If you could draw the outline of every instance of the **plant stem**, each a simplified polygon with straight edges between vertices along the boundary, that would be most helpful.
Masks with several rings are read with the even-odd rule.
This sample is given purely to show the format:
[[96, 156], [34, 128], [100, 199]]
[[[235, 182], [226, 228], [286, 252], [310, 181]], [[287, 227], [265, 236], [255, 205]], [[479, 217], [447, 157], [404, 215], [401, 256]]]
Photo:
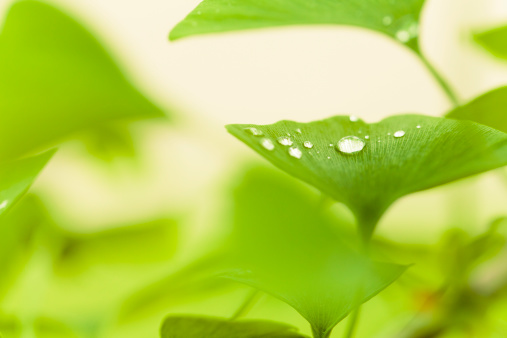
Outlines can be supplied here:
[[331, 334], [332, 331], [330, 330], [326, 332], [321, 331], [312, 327], [312, 332], [313, 338], [329, 338]]
[[348, 325], [347, 329], [345, 333], [344, 338], [352, 338], [355, 332], [355, 328], [356, 329], [360, 311], [360, 307], [357, 307], [353, 312], [349, 322]]
[[459, 107], [460, 105], [459, 101], [456, 95], [449, 84], [434, 67], [425, 56], [420, 53], [416, 53], [425, 66], [436, 80], [445, 93], [448, 98], [452, 103], [454, 108], [455, 107]]
[[261, 295], [259, 291], [257, 290], [252, 290], [247, 296], [244, 301], [236, 311], [231, 317], [230, 320], [235, 320], [247, 314], [259, 299]]

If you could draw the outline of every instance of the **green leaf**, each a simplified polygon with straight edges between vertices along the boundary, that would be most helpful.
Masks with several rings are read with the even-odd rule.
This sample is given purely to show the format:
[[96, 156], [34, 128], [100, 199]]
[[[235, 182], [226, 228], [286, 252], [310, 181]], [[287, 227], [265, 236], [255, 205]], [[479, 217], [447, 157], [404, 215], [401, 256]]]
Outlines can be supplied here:
[[[365, 239], [370, 238], [379, 219], [389, 206], [400, 197], [499, 167], [507, 165], [507, 135], [491, 128], [471, 122], [415, 115], [402, 115], [387, 118], [378, 123], [368, 124], [360, 120], [353, 123], [347, 116], [338, 116], [323, 120], [309, 123], [299, 123], [291, 121], [283, 121], [270, 125], [228, 125], [227, 130], [278, 167], [292, 175], [316, 187], [336, 200], [347, 205], [357, 218], [360, 232]], [[354, 154], [342, 153], [336, 149], [337, 142], [345, 136], [355, 136], [365, 141], [364, 149]], [[289, 147], [278, 144], [277, 139], [288, 135], [303, 157], [297, 159], [289, 154]], [[258, 128], [265, 136], [255, 136], [247, 128]], [[274, 146], [271, 151], [263, 146], [263, 142], [271, 142]], [[393, 136], [396, 131], [405, 131], [405, 136], [397, 138]], [[311, 141], [314, 148], [308, 149], [303, 146], [304, 141]]]
[[16, 203], [19, 199], [28, 189], [39, 173], [49, 160], [54, 153], [54, 150], [37, 156], [15, 161], [5, 162], [0, 165], [0, 217]]
[[503, 26], [498, 28], [475, 35], [475, 40], [487, 50], [495, 56], [503, 59], [507, 59], [507, 26]]
[[177, 245], [177, 223], [173, 220], [161, 219], [139, 224], [123, 226], [101, 231], [88, 233], [64, 232], [60, 230], [58, 234], [63, 242], [61, 251], [58, 258], [57, 267], [58, 272], [81, 272], [86, 269], [100, 265], [113, 265], [126, 264], [131, 265], [164, 262], [172, 258], [176, 251]]
[[171, 316], [164, 319], [161, 329], [161, 338], [262, 338], [266, 337], [281, 338], [304, 338], [307, 336], [297, 333], [295, 328], [286, 324], [262, 320], [249, 320], [233, 321], [226, 319], [209, 317], [187, 316]]
[[482, 95], [462, 106], [456, 108], [448, 113], [446, 117], [462, 120], [469, 120], [483, 124], [499, 130], [503, 132], [507, 132], [507, 85], [493, 90]]
[[424, 0], [405, 0], [401, 1], [379, 0], [205, 0], [170, 32], [170, 39], [175, 40], [183, 37], [202, 34], [278, 26], [315, 24], [328, 25], [346, 25], [362, 27], [383, 33], [398, 40], [418, 52], [418, 23]]
[[95, 127], [113, 120], [130, 120], [163, 116], [162, 112], [139, 92], [129, 81], [119, 68], [106, 50], [87, 29], [66, 14], [51, 6], [38, 1], [25, 0], [17, 2], [9, 9], [0, 37], [0, 126], [0, 158], [14, 158], [46, 148], [79, 131]]
[[333, 327], [357, 306], [374, 296], [398, 278], [405, 271], [405, 266], [375, 262], [353, 248], [351, 242], [345, 244], [345, 237], [338, 235], [337, 228], [340, 224], [333, 215], [317, 208], [319, 196], [307, 188], [286, 180], [282, 175], [272, 175], [271, 171], [257, 170], [249, 173], [235, 193], [234, 214], [234, 229], [231, 241], [236, 270], [225, 273], [225, 276], [262, 290], [284, 301], [293, 307], [308, 320], [317, 337], [327, 337]]

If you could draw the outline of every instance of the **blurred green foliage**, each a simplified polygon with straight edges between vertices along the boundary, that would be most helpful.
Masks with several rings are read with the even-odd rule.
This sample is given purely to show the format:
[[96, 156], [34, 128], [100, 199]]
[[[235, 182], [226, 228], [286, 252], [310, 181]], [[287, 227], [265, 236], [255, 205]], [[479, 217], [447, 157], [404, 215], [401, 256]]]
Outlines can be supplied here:
[[[23, 0], [12, 3], [0, 33], [0, 278], [0, 336], [5, 338], [66, 337], [258, 338], [262, 337], [327, 338], [339, 335], [365, 337], [506, 337], [507, 329], [503, 323], [507, 312], [506, 217], [498, 217], [482, 234], [453, 228], [444, 231], [438, 243], [414, 245], [372, 235], [376, 224], [390, 205], [403, 196], [504, 166], [507, 160], [506, 90], [503, 86], [459, 106], [451, 87], [419, 50], [419, 23], [424, 1], [292, 0], [261, 1], [239, 0], [205, 0], [171, 31], [171, 40], [199, 34], [289, 25], [312, 24], [352, 25], [382, 33], [413, 49], [455, 106], [444, 118], [415, 115], [393, 116], [373, 125], [345, 115], [308, 123], [284, 121], [269, 125], [228, 125], [228, 131], [294, 178], [273, 169], [256, 167], [239, 170], [238, 180], [221, 197], [227, 206], [205, 222], [224, 231], [213, 246], [199, 250], [205, 254], [183, 258], [187, 217], [158, 215], [95, 229], [77, 229], [50, 207], [49, 198], [38, 190], [25, 194], [56, 151], [47, 149], [67, 139], [83, 141], [88, 152], [108, 162], [118, 156], [131, 157], [138, 149], [131, 122], [168, 115], [141, 93], [96, 36], [70, 15], [43, 1]], [[476, 35], [476, 40], [497, 57], [506, 58], [506, 27]], [[361, 146], [356, 154], [335, 149], [341, 137], [354, 135]], [[335, 200], [350, 208], [359, 226], [359, 237], [346, 210], [333, 208]]]
[[42, 150], [81, 130], [96, 128], [115, 120], [129, 120], [164, 116], [161, 110], [141, 94], [130, 82], [106, 50], [90, 32], [70, 16], [51, 6], [39, 1], [17, 1], [9, 10], [0, 35], [0, 111], [8, 113], [0, 115], [0, 159], [14, 158]]

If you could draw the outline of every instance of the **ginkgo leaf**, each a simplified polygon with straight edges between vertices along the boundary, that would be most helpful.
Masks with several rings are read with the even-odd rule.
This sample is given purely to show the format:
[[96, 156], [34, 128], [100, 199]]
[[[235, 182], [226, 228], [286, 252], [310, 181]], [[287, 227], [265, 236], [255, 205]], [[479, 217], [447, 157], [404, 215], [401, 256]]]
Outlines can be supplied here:
[[[402, 115], [387, 118], [378, 123], [368, 124], [352, 117], [338, 116], [323, 120], [307, 123], [283, 121], [270, 125], [228, 125], [227, 130], [284, 171], [316, 187], [339, 202], [345, 203], [356, 216], [362, 236], [366, 239], [370, 237], [379, 219], [389, 206], [399, 198], [405, 195], [430, 188], [472, 175], [506, 165], [507, 161], [507, 134], [473, 122], [414, 115]], [[338, 143], [343, 148], [338, 150]]]
[[127, 120], [163, 116], [162, 111], [144, 97], [128, 80], [105, 49], [87, 29], [66, 14], [51, 6], [38, 1], [26, 0], [16, 2], [9, 10], [0, 35], [0, 129], [0, 159], [15, 158], [47, 148], [73, 133], [115, 120]]
[[163, 322], [161, 329], [161, 338], [257, 338], [263, 338], [267, 337], [280, 338], [303, 338], [308, 337], [301, 334], [297, 333], [297, 329], [286, 324], [263, 320], [248, 320], [232, 321], [227, 319], [198, 316], [186, 316], [180, 315], [178, 316], [169, 316]]
[[236, 189], [233, 208], [234, 214], [233, 219], [234, 226], [231, 244], [234, 270], [223, 274], [227, 277], [262, 290], [286, 302], [298, 311], [310, 323], [316, 338], [328, 337], [333, 327], [355, 308], [375, 295], [397, 279], [406, 270], [404, 266], [373, 261], [364, 254], [354, 248], [351, 242], [337, 232], [338, 220], [329, 213], [317, 208], [318, 196], [308, 188], [284, 179], [281, 174], [273, 175], [270, 171], [256, 170], [248, 173], [240, 186]]
[[475, 40], [491, 53], [497, 57], [507, 59], [507, 26], [503, 26], [498, 28], [475, 35]]
[[28, 189], [39, 173], [49, 160], [54, 153], [54, 151], [50, 151], [40, 155], [24, 159], [2, 163], [0, 166], [0, 217], [15, 204], [19, 199]]
[[471, 101], [466, 104], [456, 108], [447, 114], [447, 117], [455, 119], [468, 120], [480, 123], [486, 125], [504, 132], [507, 132], [507, 87], [501, 87], [484, 94]]
[[425, 0], [404, 0], [400, 1], [382, 0], [205, 0], [170, 32], [170, 39], [175, 40], [183, 37], [200, 34], [292, 25], [320, 24], [325, 25], [346, 25], [362, 27], [386, 34], [418, 51], [418, 29], [419, 17]]

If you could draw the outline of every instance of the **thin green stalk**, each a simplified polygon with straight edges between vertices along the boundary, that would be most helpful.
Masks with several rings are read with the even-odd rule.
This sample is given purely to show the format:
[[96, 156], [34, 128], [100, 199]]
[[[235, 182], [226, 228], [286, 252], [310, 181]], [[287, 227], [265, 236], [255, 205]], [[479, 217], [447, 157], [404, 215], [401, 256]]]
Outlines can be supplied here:
[[246, 315], [257, 302], [260, 298], [261, 295], [259, 290], [254, 290], [248, 294], [244, 301], [236, 311], [231, 317], [230, 320], [235, 320]]
[[324, 332], [317, 329], [313, 327], [312, 328], [312, 334], [313, 338], [329, 338], [331, 335], [331, 330]]
[[352, 338], [354, 335], [357, 325], [361, 308], [359, 307], [357, 307], [353, 312], [350, 318], [347, 329], [345, 333], [344, 338]]
[[418, 55], [421, 60], [426, 67], [438, 83], [445, 93], [446, 95], [452, 103], [454, 107], [459, 107], [460, 105], [459, 100], [457, 96], [448, 83], [443, 77], [434, 67], [425, 56], [420, 53], [418, 53]]

